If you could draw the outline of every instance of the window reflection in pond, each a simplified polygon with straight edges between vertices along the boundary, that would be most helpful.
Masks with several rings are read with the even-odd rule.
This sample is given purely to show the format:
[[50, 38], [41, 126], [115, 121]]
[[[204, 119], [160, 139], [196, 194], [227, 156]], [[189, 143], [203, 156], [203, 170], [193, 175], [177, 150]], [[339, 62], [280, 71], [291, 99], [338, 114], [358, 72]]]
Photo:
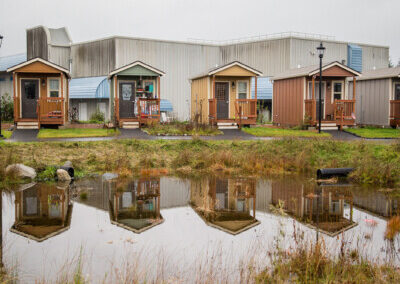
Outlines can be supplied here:
[[193, 208], [206, 223], [211, 226], [235, 235], [259, 224], [259, 221], [255, 219], [256, 205], [256, 181], [252, 179], [243, 179], [211, 178], [191, 182], [191, 203]]

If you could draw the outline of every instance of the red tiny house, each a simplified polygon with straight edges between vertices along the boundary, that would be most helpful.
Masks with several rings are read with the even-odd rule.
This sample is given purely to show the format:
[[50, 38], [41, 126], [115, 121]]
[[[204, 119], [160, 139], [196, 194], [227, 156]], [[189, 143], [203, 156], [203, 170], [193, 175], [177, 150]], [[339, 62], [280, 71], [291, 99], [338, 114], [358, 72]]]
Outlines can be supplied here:
[[34, 58], [6, 70], [13, 73], [14, 105], [14, 121], [18, 128], [40, 128], [41, 125], [64, 125], [68, 120], [68, 87], [69, 71], [62, 67], [40, 58]]
[[[316, 65], [307, 67], [289, 70], [285, 73], [277, 76], [273, 78], [274, 83], [273, 94], [273, 107], [274, 111], [273, 120], [274, 124], [284, 126], [294, 126], [304, 124], [311, 126], [317, 126], [319, 115], [319, 69]], [[354, 78], [360, 74], [354, 70], [338, 62], [332, 62], [323, 66], [322, 70], [322, 97], [321, 95], [322, 114], [321, 119], [323, 123], [328, 123], [339, 127], [355, 125], [355, 99], [349, 97], [349, 93], [346, 88], [347, 78]], [[355, 83], [353, 86], [355, 94]]]

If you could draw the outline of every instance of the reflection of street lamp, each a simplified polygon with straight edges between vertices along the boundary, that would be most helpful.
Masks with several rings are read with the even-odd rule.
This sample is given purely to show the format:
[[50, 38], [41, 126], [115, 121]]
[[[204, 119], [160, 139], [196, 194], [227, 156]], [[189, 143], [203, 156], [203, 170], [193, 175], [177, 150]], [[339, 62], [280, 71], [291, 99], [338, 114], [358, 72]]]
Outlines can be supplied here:
[[[2, 127], [1, 126], [1, 119], [2, 113], [1, 109], [2, 111], [1, 106], [2, 96], [0, 93], [0, 139], [3, 138], [4, 138], [4, 137], [1, 132]], [[0, 35], [0, 48], [1, 48], [3, 37], [4, 36]]]
[[322, 59], [324, 55], [325, 48], [322, 44], [322, 41], [317, 48], [320, 60], [320, 64], [319, 81], [319, 129], [319, 133], [321, 133], [321, 125], [322, 107], [322, 68]]

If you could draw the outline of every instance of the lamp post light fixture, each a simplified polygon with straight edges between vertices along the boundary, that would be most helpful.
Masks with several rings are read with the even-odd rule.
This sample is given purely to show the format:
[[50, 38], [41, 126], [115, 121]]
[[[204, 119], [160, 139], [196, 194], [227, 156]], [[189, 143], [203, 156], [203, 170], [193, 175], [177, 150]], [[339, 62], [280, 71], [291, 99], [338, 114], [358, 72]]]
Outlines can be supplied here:
[[321, 42], [317, 49], [319, 56], [320, 61], [319, 76], [319, 116], [318, 121], [319, 123], [318, 132], [321, 133], [321, 126], [322, 108], [322, 59], [324, 55], [325, 48]]
[[[1, 105], [2, 101], [2, 96], [0, 93], [0, 139], [2, 139], [5, 137], [2, 134], [1, 130], [2, 130], [1, 120], [2, 112], [2, 107], [1, 109], [2, 103]], [[2, 44], [3, 38], [3, 37], [4, 36], [0, 35], [0, 49]]]

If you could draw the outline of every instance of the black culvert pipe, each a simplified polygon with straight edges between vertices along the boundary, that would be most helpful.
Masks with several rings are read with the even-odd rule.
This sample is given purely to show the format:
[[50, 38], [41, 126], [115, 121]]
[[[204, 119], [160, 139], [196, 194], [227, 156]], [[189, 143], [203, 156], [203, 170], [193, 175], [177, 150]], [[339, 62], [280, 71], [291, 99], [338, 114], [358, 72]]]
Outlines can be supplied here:
[[346, 177], [355, 169], [351, 168], [325, 168], [323, 169], [318, 169], [317, 172], [317, 179], [323, 179], [335, 177]]

